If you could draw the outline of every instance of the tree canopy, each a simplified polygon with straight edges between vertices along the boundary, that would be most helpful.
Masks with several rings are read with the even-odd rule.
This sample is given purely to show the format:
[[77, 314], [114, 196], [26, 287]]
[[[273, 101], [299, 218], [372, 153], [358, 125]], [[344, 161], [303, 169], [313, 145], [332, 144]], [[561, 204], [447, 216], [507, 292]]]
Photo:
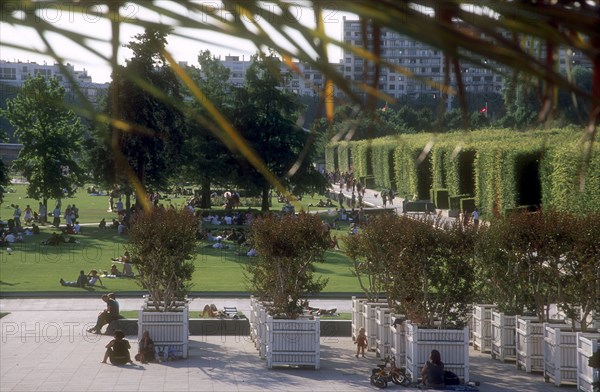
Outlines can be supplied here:
[[83, 131], [78, 117], [64, 106], [65, 88], [60, 86], [56, 78], [45, 79], [42, 75], [26, 80], [18, 96], [7, 102], [7, 109], [0, 112], [15, 127], [15, 136], [23, 146], [14, 165], [28, 181], [27, 192], [29, 198], [43, 199], [45, 205], [49, 198], [59, 199], [73, 194], [77, 186], [82, 184], [83, 172], [79, 164]]

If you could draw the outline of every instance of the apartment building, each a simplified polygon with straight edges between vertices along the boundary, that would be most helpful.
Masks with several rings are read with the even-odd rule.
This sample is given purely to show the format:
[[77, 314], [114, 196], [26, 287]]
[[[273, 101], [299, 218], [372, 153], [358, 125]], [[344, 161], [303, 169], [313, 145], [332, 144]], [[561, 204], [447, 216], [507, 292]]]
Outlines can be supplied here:
[[[442, 83], [444, 78], [443, 52], [427, 45], [415, 39], [383, 28], [380, 32], [380, 46], [381, 58], [392, 65], [404, 68], [407, 72], [400, 72], [390, 67], [381, 67], [379, 76], [378, 88], [393, 98], [398, 98], [403, 95], [413, 96], [428, 94], [435, 98], [439, 96], [440, 92], [438, 88], [420, 81], [418, 77], [437, 82]], [[504, 83], [503, 74], [510, 74], [509, 68], [495, 64], [487, 59], [481, 59], [481, 64], [461, 63], [461, 73], [465, 91], [476, 93], [501, 93]], [[375, 74], [375, 68], [372, 63], [366, 64], [363, 58], [356, 55], [351, 51], [345, 49], [342, 61], [344, 78], [351, 81], [363, 82], [371, 84]], [[360, 20], [351, 20], [343, 17], [343, 38], [345, 43], [361, 47], [365, 46]], [[560, 70], [564, 70], [569, 66], [591, 66], [591, 61], [579, 51], [573, 51], [566, 48], [561, 48], [558, 54]], [[540, 59], [544, 56], [544, 44], [531, 42], [529, 50], [533, 53], [540, 53]], [[366, 47], [373, 48], [373, 32], [368, 28]], [[450, 73], [450, 85], [456, 88], [456, 79], [453, 73]], [[364, 95], [356, 86], [355, 91], [360, 95]]]
[[72, 64], [68, 63], [64, 66], [64, 70], [57, 64], [50, 65], [33, 62], [10, 61], [0, 60], [0, 89], [7, 90], [13, 90], [21, 87], [28, 78], [41, 75], [47, 78], [52, 77], [57, 78], [61, 86], [65, 88], [66, 95], [68, 100], [75, 100], [75, 91], [67, 73], [75, 80], [80, 90], [90, 103], [94, 104], [98, 104], [101, 98], [107, 91], [109, 83], [94, 83], [91, 77], [85, 69], [81, 70], [76, 70]]

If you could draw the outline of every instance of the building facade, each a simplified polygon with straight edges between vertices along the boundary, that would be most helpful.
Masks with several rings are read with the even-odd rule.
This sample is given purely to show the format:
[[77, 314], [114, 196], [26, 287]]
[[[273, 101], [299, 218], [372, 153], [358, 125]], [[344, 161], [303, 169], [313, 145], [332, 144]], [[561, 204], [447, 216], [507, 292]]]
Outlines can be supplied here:
[[0, 60], [0, 88], [8, 90], [11, 89], [20, 88], [28, 78], [41, 75], [47, 78], [53, 77], [57, 78], [59, 82], [65, 89], [67, 100], [75, 101], [75, 89], [66, 73], [68, 73], [77, 84], [84, 97], [92, 104], [97, 105], [108, 90], [109, 83], [94, 83], [91, 77], [85, 69], [81, 70], [76, 70], [72, 64], [67, 63], [62, 70], [58, 64], [49, 65], [32, 62], [10, 61]]

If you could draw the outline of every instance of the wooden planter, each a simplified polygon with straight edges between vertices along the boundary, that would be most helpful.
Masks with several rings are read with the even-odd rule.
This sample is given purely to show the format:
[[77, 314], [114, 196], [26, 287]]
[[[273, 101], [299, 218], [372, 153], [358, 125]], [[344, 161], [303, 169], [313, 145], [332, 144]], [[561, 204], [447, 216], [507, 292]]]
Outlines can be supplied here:
[[274, 319], [268, 314], [265, 306], [258, 301], [251, 299], [251, 337], [254, 341], [260, 357], [267, 360], [268, 369], [279, 366], [311, 366], [316, 369], [320, 369], [320, 320], [318, 316], [313, 319], [285, 320]]
[[[527, 372], [544, 372], [544, 324], [537, 321], [537, 317], [517, 316], [516, 321], [515, 349], [516, 351], [516, 365], [518, 369], [523, 369]], [[564, 323], [559, 324], [547, 324], [553, 327], [565, 327]]]
[[597, 338], [593, 339], [586, 337], [581, 333], [577, 333], [577, 338], [576, 342], [577, 346], [577, 391], [588, 392], [593, 392], [593, 384], [600, 381], [600, 370], [591, 368], [588, 364], [589, 359], [600, 347], [599, 343], [600, 339]]
[[473, 348], [482, 352], [491, 352], [492, 346], [492, 337], [493, 339], [491, 320], [492, 322], [492, 312], [496, 307], [496, 305], [475, 305], [473, 311], [473, 317], [472, 321], [473, 329]]
[[188, 308], [186, 303], [181, 312], [159, 312], [153, 311], [143, 308], [139, 310], [138, 323], [138, 340], [141, 339], [144, 331], [149, 331], [151, 337], [153, 341], [158, 354], [163, 353], [165, 359], [170, 356], [174, 356], [178, 358], [188, 358], [189, 333]]
[[364, 327], [364, 318], [363, 313], [364, 309], [364, 305], [367, 301], [364, 299], [357, 299], [354, 295], [352, 298], [352, 338], [354, 342], [358, 336], [358, 332], [360, 328]]
[[376, 348], [376, 352], [377, 356], [381, 358], [385, 358], [391, 355], [391, 333], [390, 329], [391, 323], [391, 316], [390, 309], [384, 308], [386, 309], [378, 308], [376, 311], [376, 323], [377, 327]]
[[577, 383], [578, 376], [577, 367], [577, 336], [590, 339], [596, 339], [600, 338], [600, 334], [585, 334], [574, 332], [545, 324], [544, 327], [544, 377], [546, 382], [553, 381], [556, 387], [566, 383]]
[[410, 379], [414, 382], [419, 378], [421, 369], [429, 358], [431, 352], [434, 348], [439, 351], [446, 370], [452, 371], [465, 382], [469, 382], [469, 331], [468, 326], [461, 330], [443, 329], [422, 329], [408, 322], [405, 322], [406, 344], [406, 373]]
[[277, 320], [267, 315], [266, 330], [266, 350], [267, 364], [268, 368], [272, 368], [276, 366], [312, 366], [316, 370], [320, 368], [320, 320], [318, 316], [311, 320]]
[[387, 302], [364, 302], [363, 305], [363, 325], [366, 331], [367, 341], [367, 349], [372, 351], [376, 350], [377, 346], [377, 335], [378, 331], [377, 320], [377, 311], [380, 309], [387, 309], [388, 307]]
[[491, 321], [492, 331], [491, 354], [493, 359], [497, 359], [501, 361], [516, 361], [516, 346], [515, 342], [516, 332], [516, 316], [507, 316], [502, 313], [492, 311], [492, 317]]
[[390, 319], [392, 324], [390, 327], [391, 343], [390, 347], [391, 353], [396, 359], [396, 367], [406, 367], [406, 345], [405, 326], [405, 322], [394, 324], [393, 323], [396, 317], [403, 318], [403, 315], [391, 315]]

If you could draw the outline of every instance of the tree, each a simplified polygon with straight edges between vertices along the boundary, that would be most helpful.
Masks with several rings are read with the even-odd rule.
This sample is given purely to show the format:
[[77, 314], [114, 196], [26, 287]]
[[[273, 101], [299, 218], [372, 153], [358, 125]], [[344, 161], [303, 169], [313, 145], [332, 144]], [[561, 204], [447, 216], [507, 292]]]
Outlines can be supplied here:
[[[183, 149], [183, 154], [186, 158], [181, 171], [183, 177], [188, 181], [199, 183], [201, 187], [201, 208], [210, 208], [211, 194], [211, 184], [216, 183], [227, 184], [234, 180], [237, 164], [233, 159], [231, 153], [224, 144], [214, 133], [214, 129], [208, 129], [205, 125], [197, 123], [193, 118], [187, 117], [187, 133], [186, 142]], [[200, 68], [189, 67], [188, 72], [205, 96], [217, 110], [226, 115], [231, 110], [232, 92], [233, 86], [228, 82], [230, 71], [216, 58], [211, 55], [210, 51], [206, 50], [199, 53], [198, 58]], [[211, 113], [200, 103], [193, 99], [191, 103], [192, 109], [205, 118], [210, 118]]]
[[[284, 185], [295, 188], [298, 194], [309, 191], [324, 192], [327, 185], [326, 179], [312, 165], [316, 157], [316, 148], [310, 134], [295, 124], [298, 106], [292, 94], [280, 88], [287, 76], [280, 71], [281, 63], [279, 59], [273, 56], [264, 56], [254, 55], [252, 64], [246, 74], [246, 83], [244, 87], [236, 90], [236, 94], [232, 120], [250, 146], [261, 157], [272, 174]], [[261, 209], [266, 212], [269, 208], [269, 197], [271, 182], [246, 161], [240, 165], [240, 185], [259, 190], [262, 196]]]
[[[8, 174], [8, 170], [3, 161], [0, 160], [0, 205], [2, 204], [4, 195], [5, 193], [5, 186], [9, 184], [10, 179]], [[6, 136], [5, 132], [1, 129], [0, 130], [0, 141], [4, 141], [6, 140]]]
[[136, 213], [132, 218], [126, 247], [132, 258], [134, 267], [139, 271], [138, 284], [149, 292], [151, 298], [157, 310], [169, 311], [175, 308], [176, 301], [182, 299], [189, 288], [189, 284], [194, 270], [194, 265], [191, 261], [196, 242], [196, 218], [186, 209], [182, 210], [164, 209], [157, 208]]
[[425, 218], [420, 220], [390, 214], [374, 217], [358, 234], [347, 237], [348, 256], [354, 260], [357, 274], [368, 274], [374, 282], [379, 284], [373, 288], [383, 288], [390, 305], [396, 307], [415, 323], [432, 326], [435, 320], [440, 320], [443, 326], [461, 326], [474, 296], [474, 274], [473, 253], [475, 230], [457, 225], [444, 225], [439, 221]]
[[[97, 155], [104, 155], [104, 160], [97, 161], [96, 174], [108, 176], [108, 183], [112, 182], [120, 187], [127, 197], [127, 207], [129, 207], [129, 197], [138, 183], [142, 189], [161, 190], [167, 187], [169, 176], [174, 173], [180, 162], [182, 145], [184, 138], [184, 122], [182, 113], [165, 100], [172, 99], [181, 100], [180, 87], [175, 75], [163, 57], [163, 51], [167, 43], [166, 32], [148, 29], [143, 34], [139, 34], [126, 46], [133, 51], [133, 56], [126, 65], [115, 70], [109, 91], [106, 110], [111, 118], [118, 119], [127, 126], [98, 126], [95, 142]], [[148, 85], [152, 85], [164, 94], [164, 98], [159, 98], [146, 89]], [[138, 195], [142, 200], [144, 195]]]
[[314, 278], [314, 263], [324, 261], [324, 251], [330, 247], [330, 241], [323, 228], [323, 223], [318, 216], [302, 212], [296, 216], [287, 214], [280, 217], [268, 215], [256, 219], [251, 226], [250, 241], [258, 253], [258, 257], [250, 261], [246, 267], [251, 285], [261, 301], [269, 301], [267, 306], [274, 316], [279, 316], [294, 320], [303, 312], [300, 300], [310, 294], [319, 293], [327, 283], [326, 279]]
[[80, 154], [83, 131], [78, 117], [64, 106], [65, 90], [55, 78], [46, 79], [40, 75], [26, 81], [17, 97], [7, 103], [7, 109], [0, 112], [15, 127], [15, 136], [23, 145], [18, 158], [14, 163], [15, 168], [20, 171], [28, 181], [27, 192], [28, 197], [42, 200], [45, 206], [49, 198], [59, 199], [74, 194], [76, 187], [83, 182], [83, 172], [77, 160]]

